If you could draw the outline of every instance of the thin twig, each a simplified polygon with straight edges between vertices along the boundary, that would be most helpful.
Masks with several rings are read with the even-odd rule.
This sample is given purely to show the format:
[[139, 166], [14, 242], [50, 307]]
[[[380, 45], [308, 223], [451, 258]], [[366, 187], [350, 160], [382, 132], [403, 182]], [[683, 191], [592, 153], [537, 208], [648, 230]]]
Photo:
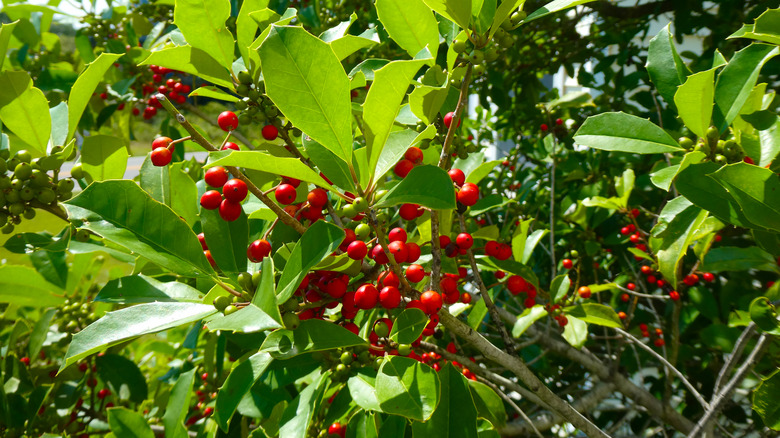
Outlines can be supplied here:
[[718, 393], [723, 383], [724, 378], [731, 373], [736, 363], [736, 361], [741, 355], [748, 341], [751, 339], [756, 327], [755, 323], [751, 322], [743, 331], [737, 341], [731, 354], [724, 365], [721, 369], [715, 383], [713, 391], [713, 396]]
[[533, 422], [517, 404], [506, 394], [502, 391], [496, 385], [489, 381], [482, 379], [483, 382], [489, 386], [508, 404], [520, 415], [533, 431], [538, 438], [544, 438], [540, 432], [536, 427]]

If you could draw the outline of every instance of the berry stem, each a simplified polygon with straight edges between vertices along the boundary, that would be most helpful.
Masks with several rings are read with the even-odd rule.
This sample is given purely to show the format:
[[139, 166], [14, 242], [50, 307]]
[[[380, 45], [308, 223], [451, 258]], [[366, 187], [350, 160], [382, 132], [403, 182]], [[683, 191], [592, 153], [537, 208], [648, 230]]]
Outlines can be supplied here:
[[459, 96], [454, 113], [443, 144], [438, 166], [443, 169], [447, 169], [450, 156], [450, 147], [454, 139], [455, 134], [463, 112], [468, 100], [468, 91], [470, 83], [472, 71], [472, 64], [469, 63], [466, 70], [461, 87]]
[[172, 151], [172, 147], [176, 145], [175, 144], [181, 143], [185, 141], [191, 140], [192, 138], [191, 136], [187, 136], [171, 141], [172, 142], [168, 145], [168, 149]]

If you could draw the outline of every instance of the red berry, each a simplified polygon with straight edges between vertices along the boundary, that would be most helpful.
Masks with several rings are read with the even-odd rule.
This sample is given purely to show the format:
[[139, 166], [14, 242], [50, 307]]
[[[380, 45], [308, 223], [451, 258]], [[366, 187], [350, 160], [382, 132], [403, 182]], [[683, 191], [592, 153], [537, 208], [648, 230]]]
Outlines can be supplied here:
[[621, 298], [621, 301], [626, 302], [628, 302], [630, 298], [630, 295], [626, 293], [623, 293], [620, 298]]
[[521, 293], [526, 292], [528, 284], [524, 278], [518, 275], [511, 275], [506, 282], [507, 288], [513, 295], [517, 295]]
[[448, 173], [453, 182], [459, 187], [463, 186], [465, 182], [465, 175], [463, 171], [459, 169], [453, 169], [449, 170]]
[[659, 348], [665, 345], [665, 341], [661, 338], [656, 338], [654, 342], [654, 345]]
[[712, 283], [710, 282], [714, 282], [715, 278], [715, 276], [711, 273], [707, 272], [702, 274], [703, 279], [707, 282]]
[[472, 300], [472, 297], [470, 293], [466, 292], [464, 292], [461, 296], [461, 302], [465, 304], [469, 304]]
[[541, 131], [545, 132], [548, 131], [549, 128], [547, 124], [541, 124], [540, 127]]
[[506, 244], [500, 244], [499, 247], [498, 253], [496, 256], [497, 259], [502, 260], [507, 260], [512, 257], [512, 249], [510, 245]]
[[367, 283], [359, 287], [355, 293], [354, 298], [355, 307], [362, 309], [370, 309], [375, 307], [379, 299], [379, 292], [375, 286]]
[[406, 243], [407, 251], [408, 253], [406, 263], [414, 263], [419, 259], [421, 255], [421, 251], [419, 246], [415, 243]]
[[471, 183], [465, 183], [462, 187], [457, 194], [457, 201], [466, 206], [472, 206], [478, 201], [479, 197], [479, 188], [475, 184]]
[[396, 308], [400, 304], [401, 298], [400, 292], [397, 287], [391, 286], [386, 286], [380, 291], [379, 298], [380, 303], [383, 308], [388, 309], [392, 309]]
[[589, 287], [587, 286], [583, 286], [579, 288], [578, 293], [581, 298], [586, 299], [590, 298], [591, 296], [591, 291]]
[[621, 311], [619, 313], [618, 311], [618, 316], [621, 320], [625, 320], [627, 318], [627, 314], [625, 312]]
[[218, 124], [221, 129], [225, 131], [231, 131], [236, 129], [238, 125], [238, 118], [234, 112], [230, 111], [225, 111], [218, 115]]
[[231, 179], [224, 184], [223, 189], [223, 194], [226, 200], [236, 203], [242, 202], [246, 197], [248, 193], [248, 189], [246, 184], [242, 180], [236, 179]]
[[272, 125], [267, 125], [262, 128], [261, 133], [264, 139], [265, 139], [269, 141], [275, 140], [278, 136], [278, 129], [276, 126]]
[[420, 297], [420, 301], [424, 308], [424, 312], [428, 314], [435, 314], [441, 309], [442, 305], [442, 298], [440, 294], [434, 291], [430, 290], [423, 293]]
[[563, 124], [563, 120], [561, 118], [557, 118], [555, 122], [557, 126], [558, 125], [559, 126]]
[[334, 422], [329, 426], [328, 430], [328, 434], [339, 435], [340, 437], [344, 437], [347, 429], [338, 422]]
[[626, 227], [622, 227], [620, 232], [621, 232], [622, 235], [627, 235], [631, 233], [631, 231], [629, 227], [627, 225]]
[[368, 250], [366, 244], [362, 241], [356, 240], [349, 244], [347, 251], [348, 257], [354, 260], [362, 260], [367, 254]]
[[271, 244], [266, 240], [262, 239], [258, 239], [251, 243], [247, 249], [247, 253], [248, 259], [255, 263], [261, 262], [265, 257], [269, 255], [272, 250]]
[[439, 238], [439, 242], [440, 248], [445, 248], [451, 243], [451, 239], [448, 236], [444, 235], [440, 235]]
[[392, 229], [389, 233], [388, 238], [391, 243], [396, 241], [405, 242], [407, 241], [407, 233], [403, 228], [397, 227]]
[[494, 275], [495, 275], [496, 279], [500, 280], [504, 278], [506, 275], [507, 274], [503, 271], [496, 271]]
[[85, 372], [87, 371], [89, 367], [87, 363], [83, 362], [79, 364], [78, 368], [81, 372]]
[[97, 397], [102, 400], [103, 399], [109, 395], [111, 393], [109, 389], [108, 389], [105, 388], [98, 391]]
[[379, 274], [377, 281], [379, 285], [383, 286], [389, 286], [398, 287], [400, 284], [400, 280], [398, 276], [392, 271], [388, 270], [389, 271], [384, 271]]
[[460, 249], [469, 250], [473, 245], [473, 240], [472, 236], [468, 233], [460, 233], [456, 238], [456, 244]]
[[638, 243], [640, 240], [640, 236], [637, 234], [632, 234], [629, 238], [629, 240], [633, 243]]
[[327, 193], [324, 189], [320, 188], [314, 188], [307, 196], [307, 200], [311, 206], [321, 209], [327, 204], [328, 200]]
[[573, 266], [573, 261], [569, 259], [563, 259], [562, 264], [562, 266], [566, 269], [571, 269]]
[[485, 247], [485, 251], [486, 255], [493, 257], [495, 257], [499, 254], [500, 248], [500, 244], [496, 241], [488, 241]]
[[210, 190], [205, 192], [200, 199], [200, 205], [204, 208], [208, 210], [213, 210], [219, 208], [222, 201], [222, 195], [218, 191], [214, 190]]
[[403, 204], [399, 210], [399, 215], [405, 220], [410, 221], [415, 219], [421, 215], [420, 210], [420, 206], [416, 204]]
[[376, 245], [371, 249], [370, 257], [377, 263], [381, 265], [389, 263], [389, 260], [383, 249], [382, 245]]
[[172, 143], [172, 139], [168, 137], [161, 136], [154, 139], [152, 143], [152, 150], [162, 147], [166, 148]]
[[408, 251], [404, 242], [400, 241], [395, 241], [388, 244], [388, 248], [389, 252], [393, 255], [396, 262], [400, 264], [401, 263], [405, 263], [408, 257]]
[[291, 185], [287, 184], [280, 184], [275, 191], [275, 197], [278, 202], [283, 205], [287, 205], [292, 204], [295, 200], [297, 196], [296, 188]]
[[636, 285], [633, 283], [628, 283], [626, 286], [627, 289], [631, 291], [634, 291], [636, 289]]
[[29, 366], [30, 362], [30, 358], [28, 357], [24, 357], [20, 358], [20, 360], [25, 366]]
[[422, 150], [416, 147], [412, 146], [412, 147], [408, 148], [404, 155], [405, 159], [406, 159], [416, 164], [421, 162], [423, 158], [423, 154]]
[[230, 222], [238, 219], [241, 214], [242, 209], [241, 204], [230, 201], [226, 199], [221, 202], [219, 209], [219, 213], [223, 220]]
[[678, 301], [680, 298], [680, 296], [678, 292], [676, 291], [672, 291], [669, 293], [670, 299], [672, 299], [674, 301]]
[[[444, 116], [443, 120], [445, 127], [450, 128], [451, 123], [452, 125], [452, 120], [454, 116], [454, 112], [449, 112]], [[461, 126], [461, 121], [459, 118], [456, 128]]]
[[414, 166], [414, 164], [412, 161], [405, 159], [401, 159], [396, 165], [394, 169], [394, 173], [401, 178], [405, 178]]
[[343, 297], [346, 293], [348, 285], [346, 281], [344, 281], [340, 278], [334, 278], [327, 281], [323, 286], [322, 290], [329, 295], [334, 298], [339, 298]]
[[206, 183], [210, 186], [215, 188], [219, 188], [223, 187], [229, 178], [229, 174], [227, 170], [222, 167], [218, 166], [209, 169], [205, 172], [204, 179]]
[[222, 146], [220, 150], [225, 151], [225, 150], [229, 150], [240, 151], [240, 150], [239, 146], [235, 143], [231, 142], [228, 141]]
[[408, 281], [412, 283], [417, 283], [423, 280], [425, 276], [424, 270], [422, 266], [417, 264], [412, 264], [406, 268], [405, 275]]
[[151, 160], [154, 166], [161, 167], [168, 165], [172, 160], [172, 152], [168, 148], [164, 147], [158, 147], [152, 151], [151, 156]]

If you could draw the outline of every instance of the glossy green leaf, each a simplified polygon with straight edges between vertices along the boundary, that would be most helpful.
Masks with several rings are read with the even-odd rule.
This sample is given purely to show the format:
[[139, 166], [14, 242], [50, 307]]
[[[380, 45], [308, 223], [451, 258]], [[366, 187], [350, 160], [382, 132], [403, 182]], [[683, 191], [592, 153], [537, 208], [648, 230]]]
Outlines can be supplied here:
[[529, 229], [534, 220], [532, 219], [528, 219], [526, 220], [521, 220], [515, 229], [511, 241], [512, 252], [514, 260], [523, 264], [523, 256]]
[[33, 328], [28, 345], [28, 349], [29, 357], [37, 357], [47, 336], [53, 318], [58, 309], [49, 309], [43, 312]]
[[96, 181], [102, 181], [112, 179], [122, 179], [126, 169], [129, 155], [123, 139], [117, 137], [106, 135], [92, 135], [94, 136], [85, 137], [82, 146], [82, 154], [81, 161], [83, 169]]
[[238, 362], [233, 368], [222, 386], [217, 393], [215, 412], [215, 419], [221, 429], [227, 431], [230, 421], [242, 398], [248, 393], [255, 382], [260, 378], [274, 359], [267, 352], [258, 352], [243, 361]]
[[469, 29], [472, 12], [472, 6], [473, 0], [424, 0], [425, 4], [436, 12], [464, 29]]
[[400, 344], [410, 344], [419, 338], [429, 321], [426, 315], [419, 309], [410, 308], [403, 311], [395, 318], [389, 337], [392, 340]]
[[52, 123], [51, 144], [55, 146], [63, 146], [67, 143], [68, 127], [68, 106], [66, 102], [61, 102], [49, 110]]
[[176, 0], [174, 11], [174, 22], [190, 45], [207, 53], [226, 69], [230, 70], [233, 62], [234, 42], [232, 35], [225, 23], [230, 15], [231, 5], [228, 0]]
[[753, 408], [763, 421], [766, 426], [776, 431], [780, 431], [780, 405], [777, 398], [780, 391], [780, 372], [776, 371], [761, 382], [754, 391], [752, 398]]
[[210, 153], [210, 162], [204, 167], [208, 169], [215, 166], [235, 166], [293, 178], [320, 186], [331, 190], [335, 190], [332, 186], [325, 181], [319, 174], [301, 162], [298, 158], [286, 157], [281, 157], [257, 151], [223, 151]]
[[279, 323], [282, 324], [282, 318], [279, 310], [276, 293], [274, 273], [274, 265], [272, 257], [267, 257], [262, 260], [260, 281], [255, 292], [252, 303]]
[[686, 199], [681, 196], [667, 203], [661, 213], [658, 223], [653, 231], [653, 237], [649, 242], [658, 259], [659, 270], [671, 284], [677, 284], [679, 265], [692, 243], [696, 232], [707, 217], [707, 212], [693, 205]]
[[7, 71], [0, 76], [0, 86], [3, 90], [0, 102], [0, 118], [4, 127], [12, 132], [33, 149], [42, 152], [46, 152], [51, 130], [51, 119], [49, 115], [48, 101], [42, 91], [32, 86], [32, 82], [27, 73]]
[[138, 413], [122, 407], [108, 408], [108, 422], [110, 426], [112, 434], [117, 438], [155, 438], [155, 435], [144, 417]]
[[715, 89], [715, 98], [716, 108], [713, 117], [716, 125], [723, 133], [729, 125], [737, 117], [756, 83], [760, 72], [765, 63], [780, 53], [780, 49], [775, 46], [754, 43], [736, 53], [719, 75]]
[[406, 151], [416, 140], [419, 137], [417, 132], [411, 129], [399, 131], [394, 131], [390, 133], [385, 143], [377, 160], [374, 172], [374, 179], [379, 180], [396, 165], [399, 160], [403, 158]]
[[504, 427], [507, 420], [507, 416], [503, 401], [499, 395], [490, 387], [478, 381], [469, 380], [468, 384], [471, 391], [471, 395], [477, 409], [477, 413], [478, 417], [487, 419], [496, 428]]
[[154, 200], [133, 181], [119, 180], [93, 183], [77, 196], [64, 204], [71, 219], [79, 222], [81, 226], [158, 264], [186, 276], [212, 275], [213, 270], [203, 253], [201, 245], [192, 229], [168, 207]]
[[160, 332], [181, 325], [197, 321], [217, 312], [213, 306], [193, 303], [154, 302], [141, 304], [108, 313], [98, 320], [73, 336], [73, 340], [69, 346], [64, 361], [61, 366], [60, 371], [85, 357], [114, 345], [142, 335]]
[[486, 177], [497, 168], [502, 161], [500, 160], [495, 160], [493, 161], [489, 161], [481, 164], [476, 168], [467, 174], [466, 178], [466, 182], [468, 182], [476, 184]]
[[320, 40], [299, 27], [282, 27], [274, 25], [259, 50], [267, 95], [287, 118], [310, 137], [324, 146], [348, 163], [352, 161], [352, 141], [350, 91], [349, 81], [338, 58], [328, 44]]
[[[184, 426], [184, 422], [189, 409], [191, 397], [193, 393], [192, 389], [197, 368], [194, 368], [186, 372], [180, 374], [172, 388], [169, 395], [168, 400], [162, 420], [165, 428], [165, 438], [175, 438], [180, 437], [182, 432], [186, 433]], [[219, 392], [217, 398], [219, 401]]]
[[[3, 23], [0, 27], [0, 53], [6, 54], [9, 42], [12, 35], [15, 27], [18, 23], [17, 21], [10, 23]], [[0, 59], [0, 72], [5, 62], [6, 56], [2, 56]]]
[[142, 164], [140, 171], [140, 186], [154, 199], [168, 206], [192, 227], [198, 220], [199, 203], [198, 190], [195, 182], [184, 170], [185, 162], [179, 162], [166, 166], [154, 166], [148, 154]]
[[642, 154], [648, 154], [684, 151], [673, 138], [662, 129], [646, 119], [619, 112], [615, 113], [606, 113], [588, 118], [574, 135], [574, 140], [579, 144], [602, 150], [618, 151]]
[[99, 57], [89, 64], [76, 81], [70, 91], [68, 102], [68, 140], [72, 137], [76, 130], [80, 119], [89, 102], [94, 91], [108, 70], [123, 54], [102, 53]]
[[344, 160], [323, 146], [305, 135], [302, 142], [306, 153], [310, 159], [323, 174], [336, 186], [348, 191], [356, 192], [357, 190], [351, 174], [350, 167]]
[[5, 264], [0, 267], [0, 302], [16, 304], [22, 306], [33, 306], [38, 307], [57, 306], [63, 303], [62, 290], [56, 286], [48, 282], [34, 269], [25, 266]]
[[563, 338], [571, 345], [576, 348], [581, 348], [587, 340], [588, 330], [587, 323], [571, 315], [567, 316], [568, 324], [564, 327]]
[[550, 288], [550, 293], [552, 302], [555, 303], [564, 298], [568, 293], [571, 286], [571, 281], [568, 275], [563, 274], [557, 276], [552, 280]]
[[408, 87], [414, 76], [422, 67], [433, 60], [429, 58], [421, 60], [401, 61], [393, 61], [375, 72], [375, 78], [367, 94], [363, 108], [363, 129], [366, 140], [369, 169], [375, 169], [382, 150], [392, 129]]
[[309, 426], [312, 419], [317, 412], [316, 408], [319, 404], [324, 392], [328, 385], [330, 374], [331, 373], [327, 372], [316, 377], [307, 387], [300, 391], [297, 397], [292, 401], [283, 414], [279, 431], [279, 438], [307, 438]]
[[353, 376], [348, 379], [347, 384], [350, 394], [354, 402], [364, 410], [368, 410], [382, 412], [377, 398], [375, 385], [377, 372], [372, 368], [366, 367], [358, 370]]
[[242, 210], [238, 219], [229, 222], [222, 219], [219, 214], [218, 210], [212, 210], [202, 209], [200, 214], [202, 227], [206, 242], [215, 261], [220, 269], [224, 272], [245, 272], [247, 268], [247, 248], [249, 244], [249, 229], [247, 217]]
[[456, 208], [455, 192], [452, 181], [446, 171], [431, 165], [415, 166], [400, 183], [391, 189], [376, 205], [381, 208], [406, 203], [413, 203], [434, 209], [443, 210]]
[[257, 306], [253, 304], [249, 304], [228, 315], [217, 313], [206, 319], [206, 325], [209, 331], [225, 331], [245, 333], [251, 333], [274, 329], [281, 328], [281, 324]]
[[505, 272], [505, 273], [519, 275], [538, 288], [539, 286], [539, 282], [535, 274], [531, 268], [525, 265], [512, 260], [496, 260], [486, 256], [482, 257], [477, 257], [477, 262], [480, 266], [494, 271], [501, 270]]
[[258, 28], [258, 24], [249, 14], [255, 11], [262, 10], [268, 6], [269, 0], [244, 0], [242, 3], [236, 19], [236, 42], [240, 53], [246, 66], [251, 66], [249, 48], [255, 38]]
[[760, 296], [754, 299], [750, 304], [749, 309], [750, 319], [763, 331], [775, 334], [780, 333], [778, 330], [780, 327], [780, 322], [775, 306], [771, 303], [767, 297]]
[[555, 0], [548, 3], [527, 16], [527, 18], [522, 22], [526, 23], [557, 12], [590, 2], [595, 0]]
[[522, 314], [519, 315], [512, 329], [512, 336], [519, 338], [533, 323], [549, 314], [542, 305], [537, 304], [529, 309], [525, 309]]
[[765, 228], [780, 232], [780, 196], [776, 195], [780, 192], [780, 177], [771, 170], [742, 162], [722, 167], [709, 177], [725, 188], [741, 208], [745, 216], [750, 222]]
[[436, 372], [432, 368], [413, 359], [400, 356], [387, 356], [379, 369], [376, 381], [376, 394], [383, 412], [403, 416], [407, 418], [419, 421], [427, 421], [433, 414], [440, 400], [440, 382]]
[[433, 123], [438, 115], [442, 107], [445, 103], [451, 91], [448, 86], [436, 87], [425, 85], [421, 85], [415, 87], [408, 99], [410, 108], [414, 115], [427, 124]]
[[709, 272], [722, 272], [751, 270], [752, 269], [766, 271], [776, 272], [780, 273], [780, 268], [777, 264], [777, 260], [772, 255], [757, 247], [752, 246], [747, 248], [731, 247], [722, 247], [714, 248], [707, 252], [703, 261], [702, 270]]
[[146, 378], [134, 361], [120, 355], [109, 353], [96, 357], [95, 361], [101, 381], [115, 393], [121, 399], [125, 399], [135, 403], [141, 403], [148, 398], [148, 389]]
[[482, 0], [478, 1], [472, 1], [472, 21], [474, 30], [480, 34], [488, 33], [493, 22], [497, 11], [497, 6], [498, 0]]
[[572, 308], [565, 309], [565, 313], [568, 315], [574, 316], [588, 323], [609, 327], [623, 328], [623, 325], [614, 309], [605, 305], [596, 303], [583, 303]]
[[379, 35], [375, 29], [369, 29], [358, 35], [345, 34], [333, 40], [327, 40], [323, 38], [324, 41], [328, 42], [339, 60], [343, 60], [359, 50], [373, 46], [380, 42]]
[[376, 414], [364, 411], [357, 411], [349, 420], [349, 422], [346, 428], [346, 438], [378, 438], [377, 424], [375, 416]]
[[216, 85], [223, 86], [229, 89], [233, 90], [233, 83], [229, 71], [206, 52], [200, 49], [188, 45], [168, 48], [152, 52], [147, 58], [142, 61], [139, 65], [158, 65], [191, 74], [199, 77]]
[[229, 102], [235, 102], [239, 101], [239, 98], [220, 89], [214, 86], [201, 86], [190, 93], [188, 97], [193, 97], [197, 96]]
[[701, 162], [706, 156], [705, 154], [699, 151], [694, 151], [686, 154], [680, 164], [670, 166], [657, 171], [650, 175], [652, 183], [656, 186], [664, 190], [668, 191], [679, 173], [686, 169], [689, 165]]
[[436, 54], [439, 43], [438, 25], [430, 8], [425, 5], [422, 0], [376, 0], [376, 9], [379, 19], [392, 39], [413, 58], [421, 51], [427, 47], [430, 53]]
[[199, 302], [203, 299], [200, 291], [184, 283], [174, 281], [163, 283], [153, 278], [142, 275], [133, 275], [122, 277], [109, 281], [100, 291], [93, 301], [121, 304], [132, 304], [154, 302]]
[[294, 331], [285, 329], [272, 332], [263, 343], [261, 350], [269, 352], [277, 359], [287, 359], [306, 352], [319, 351], [361, 345], [366, 345], [366, 341], [345, 328], [332, 322], [315, 319], [303, 320]]
[[447, 438], [456, 436], [462, 438], [477, 438], [477, 411], [467, 379], [450, 363], [446, 363], [439, 372], [440, 388], [439, 403], [430, 419], [424, 423], [414, 422], [412, 426], [415, 436], [422, 436], [434, 438]]
[[657, 90], [668, 104], [672, 105], [674, 102], [674, 97], [678, 87], [684, 83], [686, 77], [690, 71], [680, 57], [675, 47], [672, 34], [670, 31], [670, 25], [666, 25], [650, 42], [648, 49], [648, 55], [646, 67], [649, 75]]
[[677, 90], [674, 96], [674, 103], [676, 104], [680, 117], [688, 128], [697, 135], [702, 138], [706, 138], [706, 132], [710, 125], [713, 109], [714, 89], [714, 81], [716, 68], [696, 73], [688, 76], [686, 80]]
[[336, 225], [322, 221], [318, 221], [311, 225], [296, 244], [285, 266], [277, 287], [277, 300], [282, 303], [291, 297], [308, 271], [323, 260], [326, 256], [332, 253], [340, 245], [346, 233]]

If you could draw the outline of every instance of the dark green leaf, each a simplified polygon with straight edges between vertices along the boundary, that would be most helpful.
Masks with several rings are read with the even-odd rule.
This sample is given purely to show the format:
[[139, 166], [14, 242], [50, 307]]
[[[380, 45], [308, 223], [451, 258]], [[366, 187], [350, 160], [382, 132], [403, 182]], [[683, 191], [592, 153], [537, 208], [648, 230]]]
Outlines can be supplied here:
[[650, 245], [658, 259], [659, 270], [671, 284], [677, 284], [678, 266], [693, 242], [696, 232], [707, 217], [707, 212], [693, 205], [685, 197], [678, 197], [666, 204], [660, 215], [658, 223], [653, 230], [653, 236], [650, 240]]
[[142, 275], [132, 275], [109, 281], [100, 291], [93, 301], [122, 304], [132, 304], [152, 302], [177, 302], [181, 301], [192, 302], [201, 302], [202, 294], [196, 289], [182, 282], [174, 282], [161, 283], [153, 278]]
[[108, 421], [111, 431], [116, 438], [155, 438], [154, 433], [147, 423], [146, 419], [142, 415], [138, 413], [122, 407], [108, 408]]
[[180, 374], [170, 392], [164, 414], [162, 418], [163, 424], [165, 428], [165, 438], [176, 438], [181, 436], [182, 432], [186, 434], [186, 430], [184, 426], [184, 421], [189, 410], [190, 400], [193, 393], [192, 389], [197, 368], [194, 368], [186, 372]]
[[575, 134], [574, 139], [577, 143], [597, 149], [613, 151], [618, 151], [642, 154], [648, 154], [684, 151], [673, 138], [662, 129], [646, 119], [619, 112], [615, 113], [606, 113], [588, 118]]
[[348, 389], [354, 402], [364, 410], [368, 410], [382, 412], [377, 398], [375, 385], [377, 372], [372, 368], [366, 367], [358, 370], [355, 375], [348, 379]]
[[405, 178], [388, 192], [380, 201], [377, 206], [381, 208], [388, 207], [404, 203], [413, 203], [434, 209], [444, 210], [449, 209], [454, 209], [456, 205], [455, 193], [452, 181], [446, 171], [430, 164], [413, 168]]
[[673, 42], [673, 37], [670, 31], [670, 25], [666, 25], [650, 42], [648, 49], [648, 58], [646, 66], [649, 76], [660, 94], [669, 105], [673, 105], [674, 101], [674, 96], [679, 86], [683, 84], [690, 71], [679, 56]]
[[610, 307], [596, 303], [584, 303], [575, 307], [566, 309], [565, 312], [569, 315], [574, 316], [588, 323], [609, 327], [622, 328], [623, 325], [616, 312]]
[[469, 380], [468, 383], [471, 391], [471, 395], [477, 409], [478, 417], [486, 419], [492, 423], [495, 428], [501, 428], [506, 424], [507, 416], [502, 399], [493, 389], [481, 382]]
[[412, 308], [405, 310], [398, 315], [395, 320], [390, 335], [390, 339], [401, 344], [410, 344], [419, 338], [429, 321], [425, 314], [421, 310]]
[[741, 162], [735, 164], [724, 166], [709, 176], [725, 188], [742, 209], [746, 218], [752, 223], [764, 228], [780, 232], [780, 177], [771, 170]]
[[224, 383], [217, 393], [215, 413], [215, 418], [220, 427], [227, 432], [230, 420], [244, 395], [248, 393], [252, 386], [262, 375], [273, 360], [273, 358], [267, 352], [258, 352], [251, 356], [247, 359], [238, 363], [231, 371]]
[[246, 214], [242, 210], [238, 219], [229, 222], [222, 219], [219, 214], [218, 210], [201, 209], [201, 222], [207, 245], [216, 263], [223, 272], [243, 272], [247, 270], [247, 251], [249, 235], [249, 228]]
[[720, 247], [712, 249], [706, 254], [703, 261], [702, 270], [709, 272], [718, 272], [741, 271], [753, 269], [758, 270], [776, 272], [780, 273], [780, 268], [777, 264], [777, 260], [770, 254], [755, 246], [745, 248], [733, 247]]
[[387, 356], [379, 370], [376, 381], [376, 394], [383, 412], [402, 416], [419, 421], [427, 421], [433, 414], [440, 400], [440, 382], [436, 372], [432, 368], [413, 359], [399, 356]]
[[415, 422], [413, 426], [414, 434], [434, 438], [447, 438], [456, 436], [462, 438], [477, 438], [477, 410], [469, 388], [468, 380], [450, 363], [446, 363], [439, 372], [440, 388], [440, 394], [438, 406], [429, 420], [423, 423]]
[[148, 390], [145, 376], [133, 361], [122, 356], [114, 354], [107, 354], [96, 357], [96, 363], [101, 380], [109, 385], [113, 392], [122, 400], [128, 400], [134, 403], [142, 403], [148, 397]]
[[567, 295], [569, 290], [571, 286], [571, 281], [568, 275], [563, 274], [555, 277], [552, 281], [550, 287], [550, 294], [552, 302], [555, 303], [562, 299]]
[[366, 341], [343, 327], [331, 322], [315, 319], [303, 320], [297, 329], [293, 331], [284, 329], [277, 330], [268, 335], [260, 350], [268, 352], [277, 359], [288, 359], [306, 352], [327, 350], [366, 344]]
[[279, 430], [279, 438], [306, 438], [308, 434], [309, 425], [316, 412], [316, 408], [319, 404], [324, 392], [328, 386], [329, 378], [329, 371], [316, 377], [307, 387], [303, 389], [287, 408], [284, 413], [281, 420], [282, 425]]
[[246, 333], [258, 332], [273, 329], [280, 328], [281, 324], [257, 306], [253, 304], [249, 304], [228, 315], [217, 313], [206, 319], [206, 325], [210, 331], [228, 331]]
[[530, 14], [523, 22], [526, 23], [559, 11], [590, 2], [595, 0], [554, 0]]
[[776, 371], [760, 383], [753, 393], [753, 408], [759, 415], [766, 426], [774, 430], [780, 430], [780, 403], [778, 403], [778, 394], [780, 394], [780, 372]]

